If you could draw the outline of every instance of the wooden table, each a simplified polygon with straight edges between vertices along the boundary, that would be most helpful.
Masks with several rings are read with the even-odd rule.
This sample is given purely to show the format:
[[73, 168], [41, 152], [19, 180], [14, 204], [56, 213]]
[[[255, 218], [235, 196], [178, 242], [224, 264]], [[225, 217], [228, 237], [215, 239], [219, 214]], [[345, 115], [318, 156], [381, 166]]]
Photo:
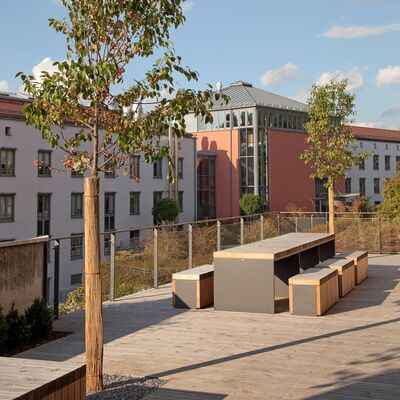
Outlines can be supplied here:
[[[289, 298], [288, 282], [289, 278], [335, 255], [335, 238], [333, 234], [310, 233], [290, 233], [284, 235], [261, 241], [232, 248], [214, 253], [214, 306], [216, 310], [269, 313], [275, 313], [276, 306], [280, 300]], [[288, 310], [288, 301], [286, 306]]]

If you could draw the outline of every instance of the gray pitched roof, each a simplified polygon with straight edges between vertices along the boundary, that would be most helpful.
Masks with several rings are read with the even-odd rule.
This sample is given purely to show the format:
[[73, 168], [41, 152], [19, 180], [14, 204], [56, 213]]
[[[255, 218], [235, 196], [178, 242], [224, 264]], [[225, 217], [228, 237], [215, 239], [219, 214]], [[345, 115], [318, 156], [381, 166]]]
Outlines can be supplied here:
[[220, 109], [237, 108], [261, 106], [282, 109], [287, 109], [299, 111], [307, 111], [307, 105], [303, 103], [253, 87], [252, 85], [243, 81], [238, 81], [230, 84], [230, 86], [222, 89], [222, 93], [227, 95], [230, 99], [227, 105], [222, 101], [215, 102], [213, 109]]

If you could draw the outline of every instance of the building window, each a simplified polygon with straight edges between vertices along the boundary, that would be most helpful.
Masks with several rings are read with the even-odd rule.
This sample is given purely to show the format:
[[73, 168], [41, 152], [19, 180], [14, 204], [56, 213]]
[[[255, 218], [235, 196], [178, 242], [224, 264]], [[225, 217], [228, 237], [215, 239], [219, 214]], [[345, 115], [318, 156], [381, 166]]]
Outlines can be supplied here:
[[400, 156], [396, 156], [396, 170], [397, 172], [400, 171]]
[[131, 156], [130, 159], [130, 178], [140, 178], [140, 156]]
[[130, 192], [130, 215], [139, 215], [140, 213], [140, 192]]
[[378, 144], [374, 143], [374, 149], [377, 149], [377, 145]]
[[47, 150], [39, 150], [38, 153], [38, 176], [41, 177], [51, 177], [51, 151]]
[[378, 178], [374, 178], [374, 192], [375, 194], [379, 194], [380, 192], [380, 179]]
[[375, 154], [374, 156], [373, 154], [373, 169], [375, 170], [379, 170], [379, 155]]
[[363, 142], [360, 142], [360, 148], [363, 148]]
[[83, 238], [82, 234], [71, 234], [70, 253], [70, 259], [72, 260], [76, 260], [83, 259]]
[[178, 204], [179, 212], [183, 212], [183, 197], [184, 193], [183, 191], [179, 191], [178, 194]]
[[1, 148], [0, 151], [0, 176], [15, 176], [15, 149]]
[[179, 158], [178, 161], [178, 179], [183, 179], [183, 160], [184, 160], [183, 158]]
[[7, 126], [5, 128], [5, 136], [12, 136], [11, 129], [11, 127]]
[[71, 274], [70, 279], [70, 285], [72, 286], [81, 285], [82, 283], [82, 273], [78, 273], [74, 274]]
[[391, 159], [390, 155], [385, 155], [385, 170], [388, 170], [386, 171], [390, 170], [390, 166], [391, 162], [390, 164]]
[[104, 168], [104, 177], [107, 178], [115, 178], [116, 176], [115, 170], [116, 166], [116, 162], [112, 160], [109, 160], [105, 163]]
[[359, 178], [359, 189], [360, 195], [365, 196], [366, 191], [365, 186], [365, 178]]
[[71, 177], [74, 178], [83, 178], [83, 172], [77, 171], [73, 168], [71, 168]]
[[351, 178], [346, 178], [345, 181], [345, 193], [351, 193]]
[[140, 242], [140, 231], [138, 230], [131, 230], [129, 233], [130, 240], [129, 244], [131, 249], [134, 249], [138, 247]]
[[153, 162], [153, 178], [158, 179], [162, 179], [162, 160], [160, 159], [155, 159]]
[[15, 198], [15, 194], [0, 194], [0, 222], [13, 222], [14, 220], [14, 210]]
[[107, 192], [104, 195], [105, 202], [104, 207], [104, 231], [116, 229], [115, 228], [115, 193], [111, 193]]
[[362, 159], [359, 164], [359, 170], [365, 170], [365, 159]]
[[38, 194], [37, 218], [37, 236], [50, 235], [50, 226], [51, 198], [51, 194]]
[[157, 191], [153, 192], [153, 208], [157, 202], [162, 199], [163, 192], [161, 191]]
[[71, 218], [76, 219], [83, 218], [83, 193], [71, 193]]

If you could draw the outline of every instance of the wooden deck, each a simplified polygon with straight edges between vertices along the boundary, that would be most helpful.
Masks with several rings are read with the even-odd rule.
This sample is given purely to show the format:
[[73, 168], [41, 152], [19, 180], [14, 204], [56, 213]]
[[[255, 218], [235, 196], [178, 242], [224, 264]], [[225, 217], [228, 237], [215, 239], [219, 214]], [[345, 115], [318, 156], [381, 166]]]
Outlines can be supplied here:
[[[322, 317], [305, 317], [293, 316], [286, 312], [275, 315], [217, 312], [212, 309], [186, 311], [172, 308], [171, 287], [154, 290], [106, 305], [104, 310], [105, 330], [105, 370], [109, 373], [158, 376], [169, 380], [165, 386], [146, 400], [185, 399], [199, 400], [238, 399], [359, 399], [398, 400], [400, 394], [400, 256], [373, 256], [369, 258], [370, 266], [368, 279], [341, 300]], [[65, 361], [83, 361], [83, 314], [79, 312], [62, 318], [57, 323], [58, 329], [75, 330], [74, 334], [19, 355], [20, 358]]]

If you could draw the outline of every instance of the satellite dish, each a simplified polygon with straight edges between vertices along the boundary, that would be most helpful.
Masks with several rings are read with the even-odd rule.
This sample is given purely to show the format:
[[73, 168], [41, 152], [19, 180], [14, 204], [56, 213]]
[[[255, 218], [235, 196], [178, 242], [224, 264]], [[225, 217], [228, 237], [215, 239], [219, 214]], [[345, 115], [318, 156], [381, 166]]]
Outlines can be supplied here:
[[221, 93], [222, 89], [222, 82], [218, 81], [216, 84], [216, 88], [218, 93]]

